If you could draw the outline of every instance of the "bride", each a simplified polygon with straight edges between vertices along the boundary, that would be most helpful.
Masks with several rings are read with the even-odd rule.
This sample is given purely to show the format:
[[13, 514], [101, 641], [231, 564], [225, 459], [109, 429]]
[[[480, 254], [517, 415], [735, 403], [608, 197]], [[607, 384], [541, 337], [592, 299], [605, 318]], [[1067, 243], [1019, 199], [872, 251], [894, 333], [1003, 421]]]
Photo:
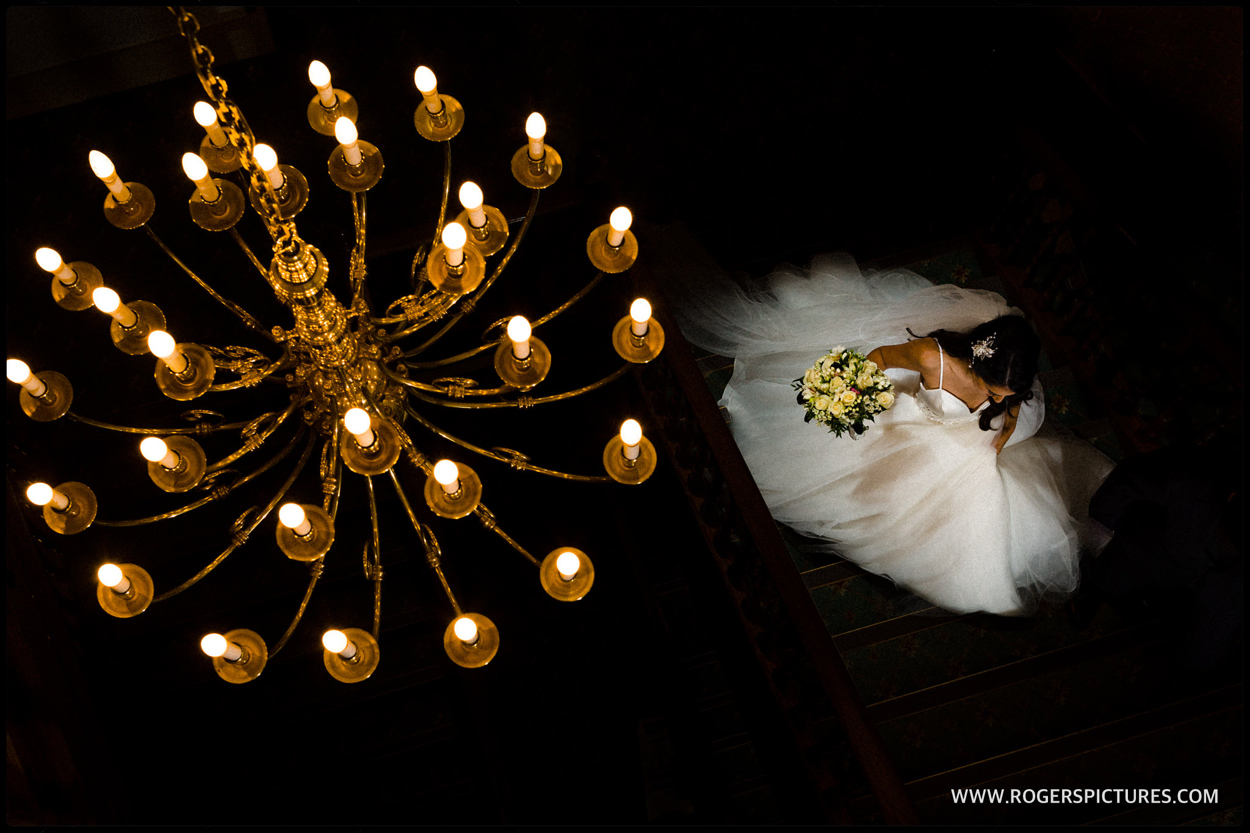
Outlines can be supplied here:
[[[774, 518], [801, 533], [823, 540], [831, 550], [942, 608], [956, 613], [1029, 614], [1040, 597], [1065, 597], [1078, 587], [1082, 528], [1090, 498], [1114, 465], [1111, 460], [1083, 441], [1043, 426], [1043, 390], [1036, 377], [1041, 342], [1023, 317], [996, 293], [935, 284], [902, 269], [864, 275], [848, 255], [819, 258], [808, 271], [785, 267], [751, 288], [687, 273], [673, 293], [674, 311], [689, 342], [735, 359], [733, 375], [722, 398], [737, 443]], [[869, 422], [862, 437], [836, 437], [816, 422], [806, 423], [792, 383], [835, 345], [856, 349], [882, 369], [894, 384], [895, 405]]]

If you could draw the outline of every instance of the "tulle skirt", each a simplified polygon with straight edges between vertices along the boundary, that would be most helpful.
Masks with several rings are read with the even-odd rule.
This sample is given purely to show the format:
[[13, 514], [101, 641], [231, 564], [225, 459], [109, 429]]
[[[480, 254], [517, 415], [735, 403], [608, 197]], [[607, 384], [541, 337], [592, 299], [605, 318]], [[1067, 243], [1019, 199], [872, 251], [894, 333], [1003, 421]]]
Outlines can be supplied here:
[[915, 274], [900, 270], [864, 275], [848, 255], [832, 255], [818, 260], [809, 271], [784, 267], [756, 287], [743, 289], [725, 277], [688, 273], [672, 293], [675, 314], [690, 342], [735, 359], [733, 375], [721, 401], [729, 413], [733, 435], [775, 520], [820, 540], [835, 552], [940, 607], [958, 613], [1028, 614], [1040, 597], [1062, 597], [1076, 590], [1088, 502], [1114, 463], [1083, 440], [1043, 427], [1042, 397], [1027, 405], [1008, 446], [998, 455], [993, 446], [997, 431], [982, 431], [977, 417], [966, 412], [940, 422], [919, 401], [919, 373], [896, 369], [886, 371], [895, 383], [896, 402], [857, 440], [837, 438], [815, 422], [805, 423], [791, 385], [817, 358], [839, 344], [866, 354], [877, 346], [906, 342], [909, 328], [920, 336], [940, 328], [962, 331], [1013, 310], [995, 293], [934, 284]]

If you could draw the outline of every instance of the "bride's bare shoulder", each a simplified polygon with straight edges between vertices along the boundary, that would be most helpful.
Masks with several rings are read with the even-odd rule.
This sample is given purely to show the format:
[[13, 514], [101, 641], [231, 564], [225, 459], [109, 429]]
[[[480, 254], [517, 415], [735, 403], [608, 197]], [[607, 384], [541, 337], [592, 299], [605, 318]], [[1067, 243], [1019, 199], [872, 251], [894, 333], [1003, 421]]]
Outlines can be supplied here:
[[882, 346], [872, 351], [868, 358], [886, 368], [899, 368], [922, 372], [938, 370], [941, 362], [941, 355], [936, 340], [932, 338], [921, 338], [908, 341], [902, 344]]

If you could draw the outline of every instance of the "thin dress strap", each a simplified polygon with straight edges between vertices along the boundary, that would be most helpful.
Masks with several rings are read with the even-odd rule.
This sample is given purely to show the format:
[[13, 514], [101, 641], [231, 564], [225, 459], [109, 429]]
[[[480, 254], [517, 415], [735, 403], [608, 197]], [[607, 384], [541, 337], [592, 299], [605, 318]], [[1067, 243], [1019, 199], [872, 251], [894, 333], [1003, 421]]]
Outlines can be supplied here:
[[944, 354], [940, 342], [936, 338], [935, 340], [938, 344], [940, 359], [939, 384], [939, 390], [943, 389], [944, 359]]

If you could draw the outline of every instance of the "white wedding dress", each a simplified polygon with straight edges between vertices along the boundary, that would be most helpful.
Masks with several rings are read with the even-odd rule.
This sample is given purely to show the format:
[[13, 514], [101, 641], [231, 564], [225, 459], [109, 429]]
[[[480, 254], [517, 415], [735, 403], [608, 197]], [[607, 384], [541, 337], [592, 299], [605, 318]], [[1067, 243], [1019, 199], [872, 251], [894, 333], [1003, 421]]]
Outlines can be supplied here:
[[831, 550], [948, 611], [1020, 615], [1031, 612], [1040, 596], [1063, 597], [1077, 589], [1082, 527], [1090, 499], [1114, 463], [1083, 440], [1042, 427], [1044, 408], [1041, 385], [1034, 383], [1034, 399], [1023, 406], [1016, 429], [1000, 455], [992, 446], [998, 432], [980, 430], [979, 415], [946, 390], [925, 388], [916, 372], [888, 368], [897, 395], [894, 408], [878, 416], [861, 438], [837, 437], [815, 422], [807, 423], [791, 384], [822, 355], [840, 344], [867, 354], [875, 347], [900, 343], [941, 328], [960, 332], [1014, 310], [996, 293], [935, 284], [902, 269], [864, 276], [848, 255], [819, 258], [809, 271], [783, 267], [754, 290], [744, 290], [725, 276], [684, 274], [671, 295], [674, 311], [689, 342], [735, 359], [733, 374], [720, 403], [728, 409], [732, 433], [775, 520], [826, 542]]

